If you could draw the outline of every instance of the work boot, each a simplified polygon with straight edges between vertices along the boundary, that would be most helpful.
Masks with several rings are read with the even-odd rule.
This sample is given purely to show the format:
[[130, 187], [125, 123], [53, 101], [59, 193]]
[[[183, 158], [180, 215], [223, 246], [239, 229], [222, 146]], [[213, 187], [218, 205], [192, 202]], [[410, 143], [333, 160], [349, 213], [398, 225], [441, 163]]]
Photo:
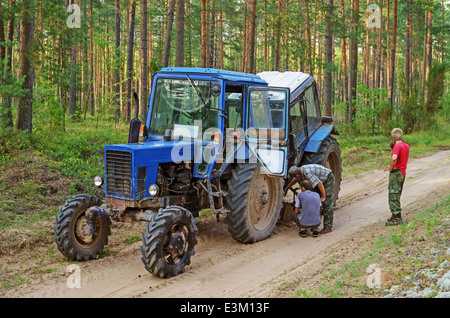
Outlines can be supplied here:
[[325, 227], [318, 233], [321, 234], [326, 234], [332, 232], [332, 229], [327, 227]]
[[392, 226], [397, 225], [404, 224], [404, 223], [401, 218], [401, 215], [400, 217], [396, 216], [393, 216], [387, 220], [386, 225], [387, 226]]

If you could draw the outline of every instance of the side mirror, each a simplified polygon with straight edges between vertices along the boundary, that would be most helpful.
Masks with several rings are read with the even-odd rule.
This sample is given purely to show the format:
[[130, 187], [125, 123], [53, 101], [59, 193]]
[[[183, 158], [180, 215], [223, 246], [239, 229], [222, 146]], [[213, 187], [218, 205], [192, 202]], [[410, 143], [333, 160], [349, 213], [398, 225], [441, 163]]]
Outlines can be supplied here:
[[173, 131], [171, 129], [167, 129], [164, 134], [164, 140], [167, 141], [168, 141], [172, 140]]

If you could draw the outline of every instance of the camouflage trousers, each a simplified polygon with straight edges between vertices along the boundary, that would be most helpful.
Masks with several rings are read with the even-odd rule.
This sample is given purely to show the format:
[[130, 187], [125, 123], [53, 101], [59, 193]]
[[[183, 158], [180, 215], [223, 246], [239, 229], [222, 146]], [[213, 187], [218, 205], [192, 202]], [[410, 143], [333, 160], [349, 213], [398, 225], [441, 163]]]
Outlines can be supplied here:
[[394, 217], [401, 217], [401, 211], [402, 211], [400, 203], [400, 198], [402, 191], [405, 178], [399, 170], [395, 170], [389, 174], [389, 188], [388, 186], [389, 193], [388, 198], [390, 210]]
[[[323, 221], [324, 227], [331, 228], [332, 228], [333, 222], [334, 197], [334, 188], [335, 178], [332, 172], [330, 172], [327, 179], [324, 183], [324, 187], [326, 194], [326, 198], [324, 202], [322, 202], [321, 213], [322, 216], [323, 214]], [[319, 193], [320, 195], [320, 190]]]

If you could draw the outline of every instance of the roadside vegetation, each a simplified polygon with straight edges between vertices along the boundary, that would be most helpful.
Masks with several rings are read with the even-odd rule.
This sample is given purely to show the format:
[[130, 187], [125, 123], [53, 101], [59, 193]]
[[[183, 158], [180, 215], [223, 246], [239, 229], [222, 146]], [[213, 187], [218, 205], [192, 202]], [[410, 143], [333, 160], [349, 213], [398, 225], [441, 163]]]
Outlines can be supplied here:
[[408, 222], [400, 226], [387, 228], [382, 224], [371, 228], [372, 237], [367, 239], [367, 235], [356, 236], [352, 239], [358, 242], [359, 247], [353, 251], [342, 252], [333, 252], [325, 258], [322, 265], [312, 277], [295, 281], [280, 281], [271, 294], [272, 297], [315, 298], [319, 297], [332, 298], [363, 298], [376, 297], [395, 298], [399, 297], [418, 298], [450, 298], [450, 195], [448, 194], [427, 208], [421, 207], [410, 213]]

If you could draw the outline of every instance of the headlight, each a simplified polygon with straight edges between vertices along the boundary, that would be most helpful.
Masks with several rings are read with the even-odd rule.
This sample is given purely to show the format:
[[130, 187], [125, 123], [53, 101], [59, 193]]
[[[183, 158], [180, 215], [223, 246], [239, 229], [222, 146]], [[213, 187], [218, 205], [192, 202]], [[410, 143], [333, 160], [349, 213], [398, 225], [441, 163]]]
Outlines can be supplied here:
[[94, 185], [97, 187], [101, 187], [103, 184], [103, 178], [100, 176], [95, 176], [94, 179]]
[[148, 191], [151, 196], [156, 196], [159, 192], [159, 187], [156, 185], [154, 184], [149, 186]]

